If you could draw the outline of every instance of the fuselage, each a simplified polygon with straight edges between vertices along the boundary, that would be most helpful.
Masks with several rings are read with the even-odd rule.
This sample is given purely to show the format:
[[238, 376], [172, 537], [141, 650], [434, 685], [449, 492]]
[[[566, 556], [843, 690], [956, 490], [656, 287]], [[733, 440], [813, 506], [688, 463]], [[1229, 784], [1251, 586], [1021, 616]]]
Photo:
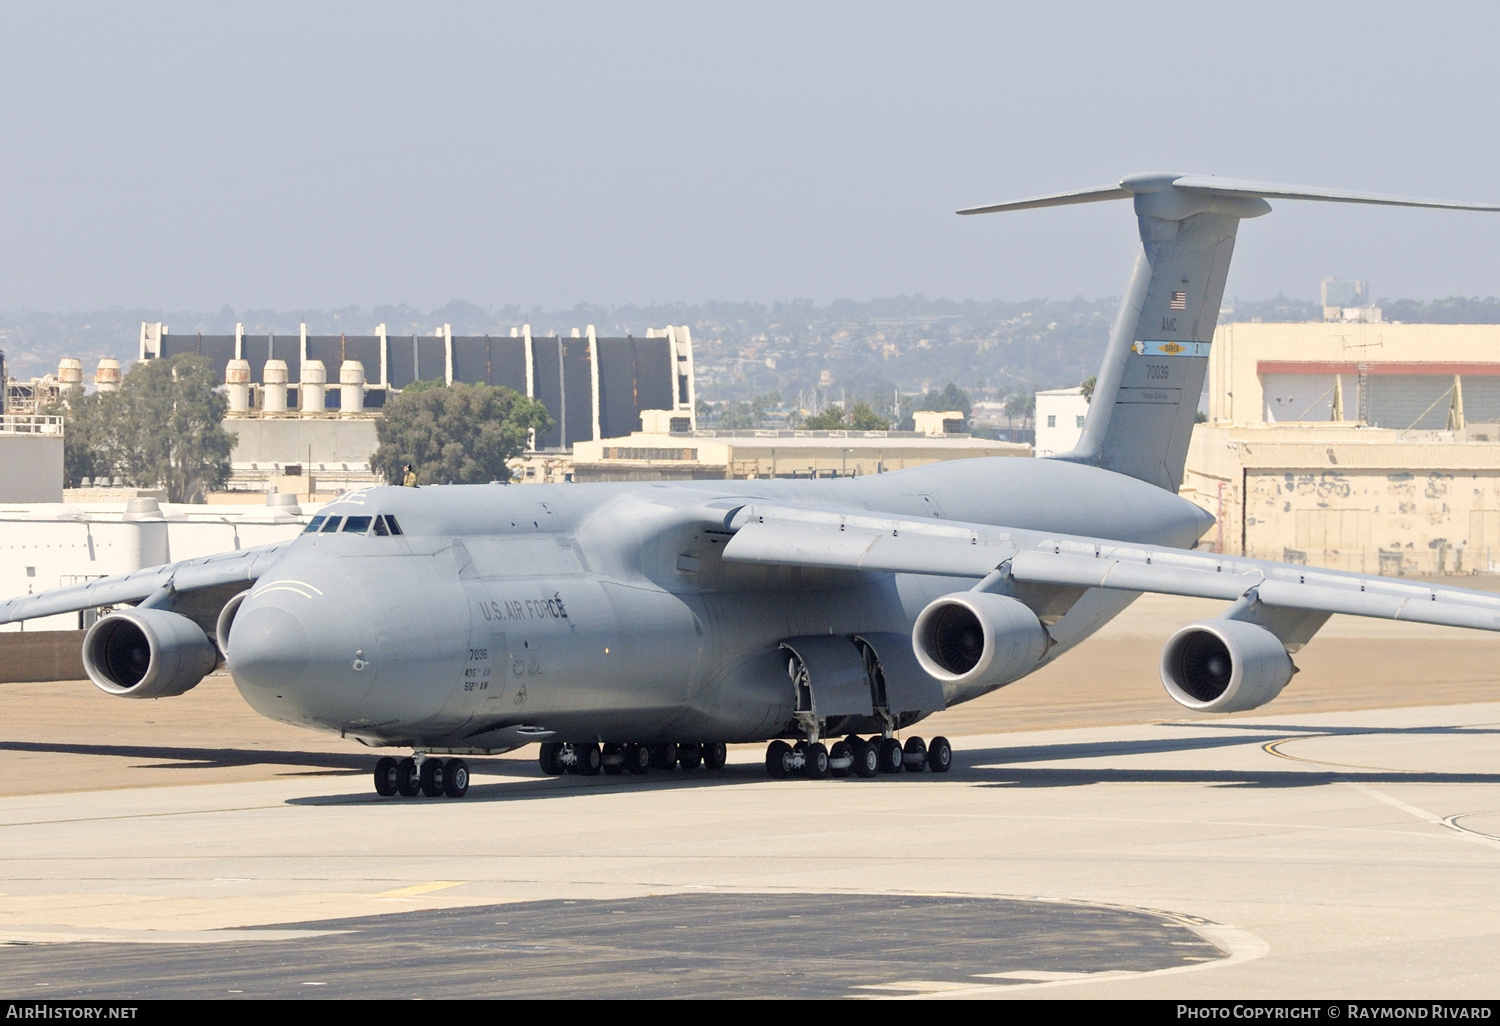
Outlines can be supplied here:
[[[1212, 521], [1201, 509], [1161, 489], [1108, 471], [1049, 460], [981, 459], [945, 463], [864, 478], [584, 485], [375, 488], [348, 495], [324, 508], [324, 517], [392, 517], [400, 533], [321, 531], [300, 536], [260, 578], [236, 612], [227, 642], [229, 670], [250, 705], [271, 718], [352, 736], [374, 745], [496, 750], [518, 743], [505, 731], [538, 726], [562, 740], [646, 742], [679, 738], [732, 741], [761, 740], [786, 733], [796, 700], [777, 641], [805, 635], [910, 634], [916, 615], [935, 597], [974, 586], [971, 580], [920, 575], [817, 570], [723, 560], [727, 516], [745, 503], [778, 503], [1000, 526], [1021, 536], [1084, 535], [1141, 543], [1190, 547]], [[1053, 658], [1096, 630], [1134, 598], [1130, 593], [1094, 591], [1066, 596], [1048, 619]], [[946, 705], [976, 696], [949, 691]]]

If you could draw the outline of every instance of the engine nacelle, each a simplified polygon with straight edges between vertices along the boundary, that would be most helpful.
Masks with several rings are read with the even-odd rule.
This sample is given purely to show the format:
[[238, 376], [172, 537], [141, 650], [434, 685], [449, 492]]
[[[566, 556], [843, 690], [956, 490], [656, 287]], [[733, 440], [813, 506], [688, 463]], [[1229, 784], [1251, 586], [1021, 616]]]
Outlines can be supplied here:
[[113, 695], [132, 698], [155, 698], [179, 695], [193, 688], [215, 667], [218, 652], [203, 630], [189, 618], [162, 609], [125, 609], [100, 618], [87, 633], [83, 643], [83, 663], [89, 678], [102, 690]]
[[1163, 650], [1160, 668], [1161, 678], [1171, 698], [1187, 708], [1205, 712], [1233, 712], [1257, 708], [1278, 696], [1296, 671], [1284, 644], [1270, 631], [1250, 623], [1222, 618], [1185, 625], [1170, 637]]
[[225, 604], [220, 613], [216, 623], [215, 637], [217, 641], [217, 646], [227, 660], [228, 650], [228, 641], [232, 625], [239, 609], [250, 593], [249, 588], [235, 595]]
[[1047, 631], [1030, 608], [1013, 598], [990, 593], [969, 591], [950, 594], [934, 600], [919, 615], [913, 628], [913, 648], [923, 670], [943, 683], [947, 693], [979, 694], [1016, 679], [1033, 669], [1046, 651], [1049, 641]]

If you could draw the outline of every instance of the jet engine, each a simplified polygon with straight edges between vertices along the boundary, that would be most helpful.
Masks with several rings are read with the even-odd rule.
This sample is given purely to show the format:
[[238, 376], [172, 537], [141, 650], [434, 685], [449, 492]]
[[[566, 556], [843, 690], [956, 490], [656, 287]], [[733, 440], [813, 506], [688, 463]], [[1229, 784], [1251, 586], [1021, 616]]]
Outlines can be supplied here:
[[1160, 671], [1165, 688], [1173, 699], [1187, 708], [1207, 712], [1234, 712], [1256, 708], [1276, 698], [1296, 671], [1284, 644], [1270, 631], [1250, 623], [1222, 618], [1185, 625], [1171, 636], [1162, 653]]
[[217, 650], [201, 628], [189, 618], [166, 610], [133, 608], [112, 613], [96, 621], [83, 641], [83, 663], [89, 677], [101, 690], [113, 695], [132, 698], [156, 698], [180, 695], [197, 685], [217, 662]]
[[913, 647], [921, 668], [944, 684], [945, 692], [977, 695], [1016, 679], [1034, 668], [1048, 648], [1048, 633], [1032, 610], [1014, 598], [983, 592], [952, 593], [934, 600], [918, 616], [913, 631]]

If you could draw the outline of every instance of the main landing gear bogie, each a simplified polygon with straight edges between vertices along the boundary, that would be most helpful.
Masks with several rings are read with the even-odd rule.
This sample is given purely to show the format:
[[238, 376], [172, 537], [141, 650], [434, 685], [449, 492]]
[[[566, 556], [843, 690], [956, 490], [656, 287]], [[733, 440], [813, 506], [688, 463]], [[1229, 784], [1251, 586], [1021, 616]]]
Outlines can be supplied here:
[[918, 737], [908, 738], [904, 744], [895, 738], [872, 737], [868, 739], [853, 735], [826, 748], [822, 743], [801, 741], [789, 745], [785, 740], [773, 740], [766, 749], [767, 774], [775, 780], [801, 776], [816, 779], [854, 775], [863, 778], [872, 778], [883, 773], [920, 772], [927, 768], [936, 773], [947, 773], [952, 767], [952, 746], [945, 737], [936, 737], [929, 743]]
[[549, 742], [541, 745], [538, 757], [539, 766], [546, 775], [560, 775], [568, 773], [591, 776], [602, 772], [609, 775], [623, 774], [642, 775], [652, 772], [668, 772], [680, 767], [686, 771], [722, 769], [727, 760], [727, 748], [723, 742], [672, 742], [651, 744], [619, 743], [600, 744]]
[[430, 758], [417, 759], [413, 757], [402, 758], [384, 757], [377, 762], [374, 773], [375, 791], [382, 797], [400, 796], [414, 797], [420, 794], [430, 797], [462, 798], [468, 793], [470, 780], [470, 770], [465, 760], [457, 758], [445, 760]]

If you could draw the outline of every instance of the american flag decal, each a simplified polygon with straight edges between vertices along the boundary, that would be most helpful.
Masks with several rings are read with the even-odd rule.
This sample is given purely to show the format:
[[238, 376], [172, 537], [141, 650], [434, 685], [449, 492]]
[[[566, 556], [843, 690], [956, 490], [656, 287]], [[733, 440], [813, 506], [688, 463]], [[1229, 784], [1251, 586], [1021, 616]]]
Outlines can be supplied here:
[[1174, 311], [1185, 311], [1187, 304], [1187, 297], [1185, 291], [1175, 291], [1171, 293], [1170, 309]]

